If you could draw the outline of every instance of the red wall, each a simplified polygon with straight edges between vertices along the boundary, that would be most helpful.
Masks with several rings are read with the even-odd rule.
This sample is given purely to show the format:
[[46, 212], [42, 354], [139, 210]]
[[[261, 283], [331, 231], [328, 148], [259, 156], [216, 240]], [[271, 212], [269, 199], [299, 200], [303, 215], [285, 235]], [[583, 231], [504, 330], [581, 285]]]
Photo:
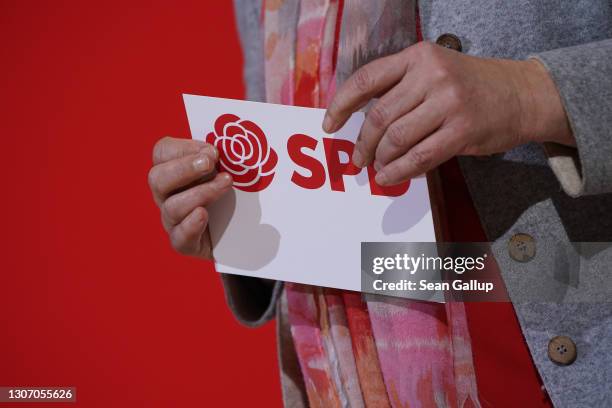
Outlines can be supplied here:
[[2, 113], [2, 148], [0, 152], [2, 239], [0, 258], [0, 386], [77, 386], [78, 406], [211, 406], [213, 400], [232, 406], [260, 401], [279, 406], [280, 396], [273, 323], [255, 331], [239, 326], [226, 308], [219, 280], [209, 264], [172, 253], [161, 226], [146, 183], [152, 146], [163, 135], [190, 136], [181, 96], [182, 92], [237, 98], [243, 97], [240, 51], [230, 1], [136, 2], [109, 0], [102, 2], [70, 1], [24, 2], [15, 0], [0, 2], [0, 93]]

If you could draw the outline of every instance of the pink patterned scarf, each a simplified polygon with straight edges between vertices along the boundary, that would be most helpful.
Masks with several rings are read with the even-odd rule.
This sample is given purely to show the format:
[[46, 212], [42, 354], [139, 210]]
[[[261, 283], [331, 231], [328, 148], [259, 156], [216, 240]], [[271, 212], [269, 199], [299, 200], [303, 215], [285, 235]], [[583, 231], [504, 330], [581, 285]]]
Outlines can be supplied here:
[[[358, 293], [287, 283], [285, 290], [292, 333], [310, 405], [314, 407], [479, 407], [469, 334], [463, 303], [438, 304], [375, 296], [363, 296]], [[337, 81], [341, 83], [357, 68], [375, 58], [398, 51], [415, 42], [417, 34], [414, 3], [402, 0], [264, 0], [265, 64], [266, 95], [268, 102], [317, 107], [325, 107], [335, 91]]]

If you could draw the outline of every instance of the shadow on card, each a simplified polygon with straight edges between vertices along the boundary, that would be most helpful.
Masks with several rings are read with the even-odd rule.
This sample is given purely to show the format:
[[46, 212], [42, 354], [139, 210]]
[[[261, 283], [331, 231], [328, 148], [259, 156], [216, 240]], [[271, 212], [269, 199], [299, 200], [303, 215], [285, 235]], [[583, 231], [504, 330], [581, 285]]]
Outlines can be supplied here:
[[410, 186], [409, 191], [398, 197], [390, 197], [391, 201], [383, 216], [382, 223], [382, 229], [385, 234], [397, 234], [407, 231], [412, 228], [421, 221], [426, 214], [430, 211], [430, 206], [428, 201], [420, 200], [414, 200], [413, 197], [421, 197], [427, 194], [427, 184], [418, 179], [414, 179]]
[[[262, 213], [259, 193], [250, 193], [238, 192], [232, 189], [209, 208], [211, 220], [214, 216], [214, 222], [210, 227], [214, 258], [217, 262], [230, 267], [253, 271], [258, 270], [270, 263], [277, 255], [280, 243], [280, 234], [277, 229], [268, 224], [261, 224]], [[250, 243], [248, 245], [239, 247], [235, 245], [216, 246], [219, 242], [232, 236], [241, 236], [241, 241]], [[241, 205], [253, 210], [249, 212], [242, 211], [236, 212], [236, 194], [241, 194]]]

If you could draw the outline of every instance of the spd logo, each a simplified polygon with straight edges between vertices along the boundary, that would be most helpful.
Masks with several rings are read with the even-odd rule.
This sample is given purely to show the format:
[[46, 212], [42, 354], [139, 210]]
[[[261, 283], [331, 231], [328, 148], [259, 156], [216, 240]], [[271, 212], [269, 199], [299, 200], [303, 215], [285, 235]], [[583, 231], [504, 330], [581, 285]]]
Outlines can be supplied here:
[[[219, 151], [219, 167], [221, 171], [227, 171], [232, 175], [235, 187], [248, 192], [256, 192], [265, 189], [274, 179], [274, 170], [278, 162], [278, 155], [270, 146], [263, 131], [253, 121], [243, 120], [232, 114], [223, 114], [216, 119], [213, 132], [207, 135], [206, 142], [214, 145]], [[341, 161], [341, 154], [351, 158], [355, 143], [348, 140], [322, 137], [322, 147], [326, 162], [322, 163], [306, 151], [316, 151], [319, 145], [319, 140], [304, 134], [294, 134], [287, 139], [287, 156], [297, 166], [308, 172], [306, 176], [297, 171], [292, 172], [291, 181], [296, 185], [305, 189], [318, 189], [324, 186], [328, 180], [332, 191], [344, 191], [344, 176], [356, 176], [363, 170], [348, 162]], [[370, 191], [372, 195], [387, 196], [399, 196], [405, 194], [410, 185], [409, 181], [395, 186], [381, 187], [375, 181], [376, 170], [370, 165], [367, 170]]]

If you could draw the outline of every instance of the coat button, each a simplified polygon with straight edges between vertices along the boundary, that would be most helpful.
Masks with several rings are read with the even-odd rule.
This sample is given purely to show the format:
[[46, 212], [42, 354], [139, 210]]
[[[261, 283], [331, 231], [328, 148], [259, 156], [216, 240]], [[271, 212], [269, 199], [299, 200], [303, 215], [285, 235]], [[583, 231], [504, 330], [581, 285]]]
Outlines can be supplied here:
[[460, 39], [455, 35], [446, 33], [441, 35], [437, 38], [436, 43], [441, 46], [460, 52], [462, 51], [462, 45]]
[[510, 257], [516, 261], [521, 262], [527, 262], [531, 260], [535, 257], [536, 251], [536, 247], [534, 238], [528, 234], [522, 233], [518, 233], [511, 237], [508, 243], [508, 249]]
[[548, 348], [548, 355], [550, 360], [558, 364], [565, 365], [569, 365], [573, 363], [576, 359], [577, 355], [577, 349], [575, 344], [572, 339], [566, 336], [556, 336], [549, 341]]

